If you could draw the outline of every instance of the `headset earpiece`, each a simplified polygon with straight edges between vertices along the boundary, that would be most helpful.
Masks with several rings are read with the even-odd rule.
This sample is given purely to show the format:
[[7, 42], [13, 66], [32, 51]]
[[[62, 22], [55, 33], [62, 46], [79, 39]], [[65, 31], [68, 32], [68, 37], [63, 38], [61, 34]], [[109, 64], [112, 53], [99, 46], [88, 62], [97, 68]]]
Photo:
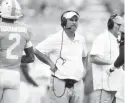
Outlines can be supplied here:
[[65, 17], [62, 17], [61, 22], [61, 26], [64, 28], [66, 26], [67, 20]]
[[108, 28], [109, 30], [113, 29], [114, 25], [114, 21], [112, 20], [118, 15], [116, 14], [112, 15], [111, 15], [108, 21]]

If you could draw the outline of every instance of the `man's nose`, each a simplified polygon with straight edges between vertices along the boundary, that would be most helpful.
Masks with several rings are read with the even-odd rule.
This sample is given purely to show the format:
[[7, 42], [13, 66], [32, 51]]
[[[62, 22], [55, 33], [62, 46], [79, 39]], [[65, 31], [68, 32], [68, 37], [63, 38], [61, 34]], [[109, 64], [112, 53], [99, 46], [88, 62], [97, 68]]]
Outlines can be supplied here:
[[74, 24], [76, 24], [78, 22], [74, 20], [73, 23]]
[[120, 27], [121, 25], [118, 27], [118, 28], [120, 32]]

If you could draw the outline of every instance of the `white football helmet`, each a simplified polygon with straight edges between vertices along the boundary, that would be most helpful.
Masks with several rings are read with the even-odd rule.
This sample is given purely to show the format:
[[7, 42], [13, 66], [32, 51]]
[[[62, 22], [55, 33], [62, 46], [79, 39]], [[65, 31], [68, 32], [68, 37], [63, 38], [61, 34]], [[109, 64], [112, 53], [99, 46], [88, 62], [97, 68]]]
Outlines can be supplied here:
[[19, 4], [16, 0], [3, 0], [3, 2], [1, 4], [1, 16], [2, 18], [13, 19], [18, 19], [22, 16], [21, 9], [21, 8]]

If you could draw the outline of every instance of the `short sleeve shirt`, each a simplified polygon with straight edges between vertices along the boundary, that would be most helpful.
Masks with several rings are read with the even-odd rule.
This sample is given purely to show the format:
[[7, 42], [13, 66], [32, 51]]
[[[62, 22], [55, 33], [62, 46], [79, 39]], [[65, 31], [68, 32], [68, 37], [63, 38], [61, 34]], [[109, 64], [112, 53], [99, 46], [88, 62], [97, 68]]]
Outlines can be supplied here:
[[[63, 64], [62, 65], [62, 60], [60, 59], [58, 60], [56, 66], [57, 64], [58, 69], [55, 74], [58, 78], [63, 79], [71, 79], [80, 80], [82, 78], [85, 71], [85, 69], [82, 62], [82, 57], [86, 57], [87, 55], [87, 50], [85, 41], [84, 37], [83, 37], [76, 33], [75, 36], [74, 40], [70, 40], [66, 34], [66, 33], [61, 30], [57, 33], [50, 36], [42, 42], [37, 45], [36, 49], [41, 52], [45, 54], [50, 57], [53, 62], [55, 63], [56, 61], [60, 56], [61, 53], [61, 57], [67, 61]], [[61, 47], [62, 45], [62, 49], [61, 51]]]
[[[114, 36], [114, 35], [107, 31], [105, 31], [105, 32], [99, 35], [95, 40], [92, 46], [92, 48], [90, 54], [91, 55], [95, 55], [105, 59], [105, 60], [109, 60], [112, 61], [112, 65], [118, 56], [119, 54], [119, 46], [117, 42], [117, 40]], [[120, 71], [120, 70], [113, 72], [111, 76], [109, 77], [107, 74], [107, 69], [108, 69], [112, 66], [110, 65], [101, 65], [92, 63], [93, 77], [93, 85], [95, 90], [98, 89], [102, 89], [110, 91], [110, 90], [115, 91], [117, 90], [118, 86], [117, 84], [120, 84], [118, 83], [116, 84], [117, 79], [119, 82], [121, 78], [119, 74], [118, 76], [119, 73], [116, 73]]]

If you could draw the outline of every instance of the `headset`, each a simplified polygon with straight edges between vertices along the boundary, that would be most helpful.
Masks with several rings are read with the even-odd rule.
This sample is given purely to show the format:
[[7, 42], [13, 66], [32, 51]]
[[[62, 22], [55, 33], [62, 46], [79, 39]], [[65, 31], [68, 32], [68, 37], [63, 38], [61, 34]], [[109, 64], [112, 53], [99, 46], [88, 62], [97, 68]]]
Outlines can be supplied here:
[[[63, 61], [62, 65], [66, 62], [66, 58], [65, 60], [62, 56], [63, 42], [63, 37], [64, 29], [63, 29], [62, 33], [61, 36], [62, 34], [61, 39], [61, 44], [59, 56], [56, 60], [55, 64], [54, 64], [57, 69], [58, 69], [56, 65], [59, 59], [61, 59]], [[54, 76], [52, 79], [53, 88], [53, 92], [54, 94], [57, 98], [61, 98], [65, 93], [66, 89], [66, 87], [64, 87], [64, 90], [62, 94], [61, 95], [57, 95], [54, 90], [55, 86], [54, 87], [55, 80], [54, 79], [55, 77], [55, 71], [53, 76]]]
[[114, 25], [114, 23], [113, 19], [119, 15], [115, 14], [112, 14], [114, 15], [111, 15], [108, 21], [108, 30], [109, 30], [113, 29]]
[[76, 13], [76, 15], [80, 16], [78, 12], [71, 10], [67, 10], [69, 11], [65, 11], [61, 16], [61, 26], [64, 28], [66, 26], [67, 22], [67, 19], [63, 16], [67, 13], [72, 12]]

